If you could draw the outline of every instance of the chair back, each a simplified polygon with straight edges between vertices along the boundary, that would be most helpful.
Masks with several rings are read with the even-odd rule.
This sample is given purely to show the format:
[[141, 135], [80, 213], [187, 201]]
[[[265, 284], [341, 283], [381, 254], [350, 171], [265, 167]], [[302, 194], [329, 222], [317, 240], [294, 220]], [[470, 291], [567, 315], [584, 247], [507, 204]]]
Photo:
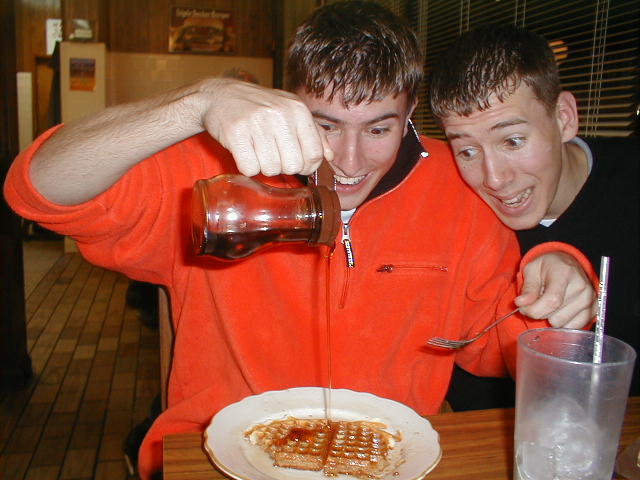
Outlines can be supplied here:
[[160, 379], [161, 383], [160, 387], [161, 407], [164, 412], [167, 406], [167, 395], [169, 376], [171, 367], [174, 336], [173, 327], [171, 319], [171, 311], [169, 298], [165, 289], [160, 286], [158, 294], [159, 337], [160, 345]]

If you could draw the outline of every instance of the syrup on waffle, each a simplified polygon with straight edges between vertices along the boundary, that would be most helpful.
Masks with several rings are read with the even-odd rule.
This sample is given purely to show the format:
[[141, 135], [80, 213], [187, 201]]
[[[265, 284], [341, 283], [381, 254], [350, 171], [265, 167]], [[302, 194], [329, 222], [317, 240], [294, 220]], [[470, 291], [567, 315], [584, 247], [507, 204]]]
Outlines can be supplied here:
[[365, 479], [381, 478], [402, 462], [402, 458], [394, 448], [400, 438], [399, 434], [393, 435], [385, 430], [386, 424], [363, 421], [328, 421], [324, 419], [299, 419], [291, 417], [255, 426], [245, 432], [245, 436], [251, 443], [260, 447], [270, 455], [276, 466], [304, 470], [323, 471], [326, 476], [345, 474]]

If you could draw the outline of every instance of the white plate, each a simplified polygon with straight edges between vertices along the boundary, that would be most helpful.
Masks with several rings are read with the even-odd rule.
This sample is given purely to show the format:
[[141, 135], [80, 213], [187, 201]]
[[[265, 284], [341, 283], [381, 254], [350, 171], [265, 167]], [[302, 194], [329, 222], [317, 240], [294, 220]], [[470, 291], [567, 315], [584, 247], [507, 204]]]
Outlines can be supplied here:
[[[292, 416], [298, 418], [325, 418], [326, 389], [318, 387], [304, 387], [265, 393], [248, 397], [223, 409], [215, 415], [205, 432], [205, 449], [214, 464], [228, 476], [240, 480], [327, 480], [323, 473], [275, 467], [268, 454], [255, 445], [251, 445], [244, 437], [244, 432], [254, 425]], [[413, 480], [422, 478], [436, 466], [442, 456], [438, 435], [429, 422], [410, 408], [400, 403], [370, 394], [341, 389], [331, 389], [331, 419], [336, 420], [372, 420], [384, 422], [392, 433], [401, 432], [402, 439], [395, 448], [402, 448], [405, 461], [388, 476], [394, 480]], [[340, 475], [345, 480], [356, 477]]]

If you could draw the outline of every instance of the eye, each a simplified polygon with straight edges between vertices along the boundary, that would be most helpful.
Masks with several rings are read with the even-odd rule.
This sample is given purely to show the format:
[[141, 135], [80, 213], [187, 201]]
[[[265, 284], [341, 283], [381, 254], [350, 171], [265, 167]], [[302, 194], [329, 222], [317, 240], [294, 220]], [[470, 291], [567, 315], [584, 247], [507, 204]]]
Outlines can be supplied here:
[[332, 131], [330, 130], [334, 127], [333, 126], [329, 124], [321, 123], [318, 122], [318, 124], [323, 130], [328, 131]]
[[515, 136], [511, 137], [508, 137], [505, 141], [506, 146], [510, 148], [519, 148], [523, 146], [525, 141], [525, 138], [520, 136]]
[[385, 127], [375, 126], [377, 127], [373, 127], [368, 130], [368, 133], [373, 136], [379, 136], [383, 135], [389, 131], [389, 129]]
[[470, 147], [458, 149], [455, 155], [458, 159], [466, 161], [473, 159], [478, 153], [478, 149]]

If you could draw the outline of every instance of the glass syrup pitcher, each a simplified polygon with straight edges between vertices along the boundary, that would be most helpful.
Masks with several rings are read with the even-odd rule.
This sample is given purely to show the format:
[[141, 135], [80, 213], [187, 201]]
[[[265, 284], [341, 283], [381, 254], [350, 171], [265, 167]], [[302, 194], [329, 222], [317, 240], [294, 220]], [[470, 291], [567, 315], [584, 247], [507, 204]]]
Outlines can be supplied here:
[[332, 247], [340, 227], [340, 201], [333, 187], [333, 171], [324, 161], [320, 169], [310, 177], [309, 185], [299, 188], [282, 188], [269, 186], [240, 174], [224, 174], [196, 181], [193, 190], [191, 206], [191, 228], [193, 247], [197, 255], [208, 255], [229, 261], [242, 259], [262, 249], [282, 243], [307, 244], [311, 246], [326, 245]]

